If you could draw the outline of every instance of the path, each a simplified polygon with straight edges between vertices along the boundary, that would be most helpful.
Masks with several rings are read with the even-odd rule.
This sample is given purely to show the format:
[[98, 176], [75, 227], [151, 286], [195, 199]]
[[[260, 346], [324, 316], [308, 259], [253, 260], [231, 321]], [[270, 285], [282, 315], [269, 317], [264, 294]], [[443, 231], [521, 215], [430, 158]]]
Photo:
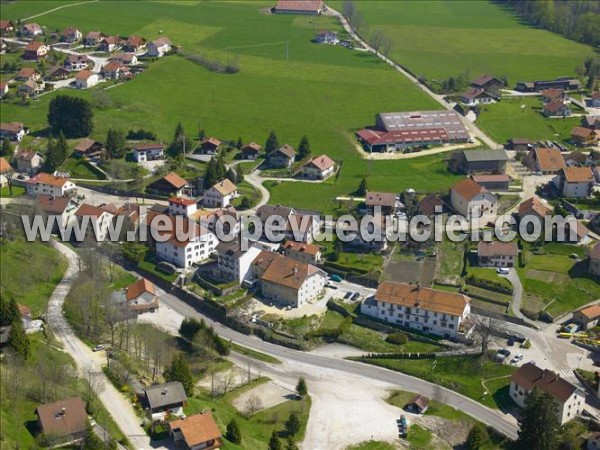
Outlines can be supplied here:
[[76, 6], [89, 3], [94, 3], [98, 1], [99, 0], [90, 0], [92, 1], [87, 1], [76, 3], [71, 3], [51, 9], [41, 13], [28, 17], [22, 19], [23, 22], [45, 15], [64, 8]]
[[63, 278], [54, 291], [49, 301], [47, 315], [48, 324], [53, 330], [57, 339], [63, 343], [64, 349], [75, 361], [80, 375], [92, 371], [100, 386], [98, 397], [119, 427], [123, 433], [137, 450], [141, 450], [153, 448], [164, 448], [151, 445], [150, 439], [140, 425], [141, 421], [136, 414], [132, 406], [119, 391], [115, 388], [102, 371], [102, 367], [97, 357], [75, 334], [65, 318], [62, 310], [65, 299], [77, 274], [79, 257], [72, 249], [61, 243], [52, 241], [52, 245], [67, 257], [68, 267]]
[[[328, 6], [328, 10], [326, 14], [334, 16], [338, 18], [341, 24], [351, 37], [358, 41], [369, 51], [391, 66], [411, 81], [417, 87], [447, 110], [453, 110], [454, 105], [445, 101], [443, 95], [436, 94], [401, 66], [385, 56], [377, 52], [356, 33], [354, 31], [349, 24], [346, 19], [342, 14]], [[459, 114], [464, 125], [471, 133], [481, 141], [493, 149], [502, 148], [502, 147], [466, 118]]]
[[268, 203], [270, 198], [270, 192], [263, 184], [264, 179], [259, 175], [257, 170], [251, 173], [244, 176], [244, 181], [246, 181], [254, 187], [259, 191], [261, 196], [261, 200], [252, 208], [242, 212], [246, 215], [251, 214], [255, 214], [258, 209], [262, 206]]

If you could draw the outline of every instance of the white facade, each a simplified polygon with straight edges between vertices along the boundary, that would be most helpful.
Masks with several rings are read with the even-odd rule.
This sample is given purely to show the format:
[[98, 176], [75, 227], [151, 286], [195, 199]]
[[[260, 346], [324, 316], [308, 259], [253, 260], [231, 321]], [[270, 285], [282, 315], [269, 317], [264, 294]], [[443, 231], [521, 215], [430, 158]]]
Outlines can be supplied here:
[[99, 79], [98, 74], [94, 73], [93, 73], [88, 76], [86, 79], [76, 78], [75, 82], [77, 83], [75, 84], [76, 88], [85, 89], [90, 88], [98, 84], [99, 83]]
[[185, 217], [188, 217], [195, 213], [198, 210], [196, 201], [187, 201], [187, 199], [174, 198], [169, 200], [169, 206], [168, 213], [172, 215], [181, 215]]
[[203, 204], [208, 207], [221, 208], [225, 208], [231, 205], [232, 201], [237, 197], [237, 189], [225, 195], [220, 192], [213, 186], [205, 192], [203, 200]]
[[35, 197], [39, 194], [42, 194], [58, 196], [64, 196], [68, 192], [76, 188], [75, 183], [65, 178], [61, 182], [53, 183], [48, 183], [43, 181], [35, 182], [35, 177], [27, 182], [26, 190], [28, 195]]
[[483, 222], [496, 220], [497, 212], [497, 197], [489, 192], [485, 192], [477, 194], [469, 200], [465, 199], [454, 190], [451, 190], [451, 203], [453, 208], [460, 214], [469, 220], [479, 219]]
[[252, 246], [246, 251], [240, 254], [233, 252], [229, 254], [226, 252], [218, 252], [218, 267], [221, 277], [228, 280], [234, 280], [240, 282], [251, 279], [253, 275], [252, 272], [252, 263], [261, 251], [260, 248]]
[[138, 149], [134, 147], [133, 153], [133, 157], [136, 162], [146, 162], [151, 160], [162, 159], [164, 156], [164, 150], [162, 146], [161, 147]]
[[[585, 198], [589, 196], [591, 191], [592, 183], [587, 181], [583, 182], [569, 182], [563, 179], [563, 177], [559, 174], [553, 178], [553, 184], [560, 190], [563, 196], [570, 198]], [[562, 184], [562, 190], [560, 189]]]
[[216, 236], [212, 232], [204, 231], [201, 237], [191, 239], [187, 242], [178, 242], [171, 240], [164, 242], [156, 242], [156, 255], [160, 260], [169, 262], [180, 268], [189, 268], [193, 264], [208, 259], [218, 243]]
[[326, 276], [324, 272], [319, 271], [306, 279], [298, 289], [286, 286], [266, 280], [261, 280], [261, 292], [264, 299], [271, 301], [281, 306], [289, 306], [297, 308], [303, 306], [309, 302], [315, 301], [325, 287], [326, 281]]
[[166, 53], [168, 53], [171, 49], [171, 44], [166, 41], [161, 42], [159, 41], [153, 41], [147, 44], [147, 55], [153, 57], [162, 57]]

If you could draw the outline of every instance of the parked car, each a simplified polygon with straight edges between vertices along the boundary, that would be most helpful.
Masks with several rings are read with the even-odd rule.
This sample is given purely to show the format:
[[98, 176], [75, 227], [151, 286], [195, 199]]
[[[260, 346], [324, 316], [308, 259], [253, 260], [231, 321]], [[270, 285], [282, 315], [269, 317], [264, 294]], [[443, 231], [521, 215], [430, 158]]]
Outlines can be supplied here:
[[101, 344], [99, 344], [94, 347], [93, 346], [93, 351], [95, 352], [99, 351], [104, 350], [105, 346]]
[[516, 364], [522, 360], [523, 359], [523, 355], [521, 354], [517, 354], [510, 360], [511, 364]]
[[336, 274], [332, 275], [331, 274], [330, 278], [332, 281], [339, 282], [343, 281], [342, 277], [338, 275], [334, 275]]
[[510, 272], [511, 271], [507, 268], [497, 268], [496, 272], [499, 274], [508, 275]]
[[506, 348], [502, 348], [497, 351], [495, 358], [497, 362], [504, 362], [509, 355], [510, 357], [511, 352], [507, 349]]
[[351, 299], [354, 301], [358, 300], [360, 296], [361, 295], [357, 292], [356, 292], [352, 295]]
[[350, 299], [352, 296], [352, 292], [349, 291], [345, 294], [344, 299]]

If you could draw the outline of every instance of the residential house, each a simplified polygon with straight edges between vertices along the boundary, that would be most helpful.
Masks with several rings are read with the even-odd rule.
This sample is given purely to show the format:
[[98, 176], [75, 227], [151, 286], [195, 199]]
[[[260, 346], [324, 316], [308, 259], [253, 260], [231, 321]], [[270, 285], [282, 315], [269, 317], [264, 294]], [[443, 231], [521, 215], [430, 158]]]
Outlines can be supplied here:
[[100, 142], [92, 139], [86, 138], [82, 138], [79, 142], [74, 149], [75, 154], [81, 157], [85, 157], [89, 159], [97, 159], [101, 157], [105, 154], [105, 150], [104, 145]]
[[188, 399], [182, 384], [178, 381], [147, 387], [144, 391], [141, 400], [143, 408], [152, 422], [162, 422], [166, 421], [168, 416], [186, 417], [183, 409]]
[[39, 153], [35, 151], [31, 150], [20, 150], [15, 157], [16, 167], [17, 165], [17, 171], [21, 173], [25, 173], [29, 175], [34, 175], [39, 172], [43, 164], [43, 156]]
[[55, 65], [51, 67], [46, 71], [46, 79], [51, 80], [57, 80], [66, 79], [70, 77], [71, 73], [66, 69], [62, 66]]
[[450, 197], [452, 206], [456, 212], [462, 215], [468, 220], [478, 219], [484, 222], [494, 220], [497, 214], [498, 198], [476, 182], [470, 179], [465, 179], [455, 184], [451, 189]]
[[582, 126], [593, 129], [599, 130], [600, 128], [600, 115], [587, 115], [582, 117], [581, 122]]
[[147, 46], [147, 56], [154, 57], [161, 57], [165, 54], [170, 52], [172, 43], [168, 38], [163, 36], [155, 40], [148, 43]]
[[121, 222], [119, 237], [119, 241], [123, 242], [131, 239], [131, 236], [136, 236], [140, 225], [140, 220], [142, 217], [143, 210], [136, 204], [126, 203], [118, 208], [114, 217], [113, 220], [115, 224]]
[[94, 47], [100, 45], [103, 39], [107, 37], [100, 31], [89, 31], [83, 40], [83, 45], [87, 46], [91, 46]]
[[2, 81], [1, 83], [0, 81], [0, 98], [3, 98], [8, 94], [9, 90], [9, 86], [8, 82], [6, 82]]
[[228, 179], [224, 179], [223, 181], [218, 182], [207, 190], [204, 194], [203, 203], [205, 207], [212, 207], [225, 208], [231, 205], [231, 202], [237, 197], [238, 193], [237, 186]]
[[169, 423], [170, 434], [175, 444], [179, 444], [183, 443], [188, 450], [213, 450], [221, 448], [224, 444], [221, 433], [210, 411], [211, 410], [207, 410], [201, 413], [192, 415]]
[[389, 323], [453, 339], [462, 330], [461, 326], [470, 313], [470, 298], [460, 293], [442, 291], [391, 281], [385, 281], [378, 286], [375, 296], [365, 299], [361, 305], [361, 313]]
[[565, 162], [560, 150], [553, 148], [547, 148], [539, 147], [530, 152], [525, 161], [525, 165], [532, 171], [540, 172], [545, 175], [558, 173], [561, 170], [566, 167]]
[[279, 148], [275, 150], [270, 154], [268, 156], [268, 162], [269, 168], [285, 168], [290, 169], [294, 161], [296, 153], [294, 149], [289, 144], [285, 144]]
[[320, 263], [322, 254], [321, 247], [317, 245], [298, 242], [287, 240], [282, 247], [284, 256], [308, 264], [316, 265]]
[[40, 72], [36, 69], [31, 67], [24, 67], [18, 71], [15, 76], [14, 80], [23, 82], [28, 81], [40, 81], [42, 77]]
[[140, 278], [132, 284], [125, 288], [125, 297], [128, 311], [138, 314], [142, 314], [146, 312], [154, 313], [159, 307], [159, 299], [154, 284], [144, 278]]
[[577, 310], [573, 311], [572, 316], [571, 322], [579, 326], [581, 330], [589, 330], [597, 326], [600, 320], [600, 304], [596, 303], [596, 304], [586, 306]]
[[73, 43], [77, 42], [81, 40], [83, 36], [80, 30], [77, 29], [73, 27], [67, 27], [67, 28], [63, 30], [60, 36], [60, 38], [62, 42]]
[[518, 212], [519, 220], [523, 220], [527, 218], [532, 216], [538, 218], [543, 224], [545, 216], [550, 216], [552, 213], [552, 209], [543, 202], [539, 197], [534, 195], [534, 196], [524, 201], [519, 205]]
[[208, 137], [200, 142], [198, 148], [199, 152], [203, 154], [211, 155], [215, 155], [218, 151], [218, 150], [222, 143], [221, 141], [213, 137]]
[[26, 180], [26, 190], [28, 195], [35, 197], [39, 194], [45, 194], [59, 196], [63, 196], [76, 189], [76, 185], [67, 177], [43, 173], [39, 173]]
[[519, 251], [516, 242], [501, 242], [497, 241], [491, 242], [480, 241], [478, 244], [477, 253], [479, 266], [486, 267], [515, 267]]
[[109, 61], [114, 62], [119, 62], [122, 64], [129, 66], [134, 66], [138, 64], [138, 60], [137, 56], [133, 53], [115, 53], [109, 60]]
[[258, 144], [254, 142], [252, 142], [242, 147], [241, 151], [244, 159], [256, 160], [258, 156], [260, 153], [262, 147]]
[[148, 191], [155, 194], [169, 197], [170, 196], [180, 196], [189, 191], [190, 187], [187, 181], [174, 172], [171, 172], [162, 178], [152, 183], [148, 187]]
[[600, 243], [596, 243], [593, 248], [590, 254], [589, 261], [589, 272], [593, 275], [600, 276]]
[[34, 81], [30, 80], [18, 86], [18, 95], [25, 98], [37, 98], [40, 93], [44, 92], [44, 83], [38, 83]]
[[593, 185], [595, 181], [591, 167], [567, 167], [558, 172], [558, 173], [553, 180], [553, 184], [563, 196], [571, 198], [584, 198], [590, 196], [593, 189]]
[[227, 242], [221, 242], [216, 246], [217, 258], [217, 277], [226, 281], [234, 281], [241, 283], [248, 281], [253, 277], [252, 264], [262, 250], [256, 246], [250, 246], [247, 250], [243, 250], [239, 240], [234, 240]]
[[[589, 244], [592, 240], [592, 237], [590, 235], [590, 230], [583, 224], [581, 220], [571, 220], [566, 224], [565, 229], [565, 237], [564, 241], [584, 246]], [[573, 228], [575, 233], [574, 237], [571, 237], [571, 229]]]
[[12, 172], [13, 172], [12, 166], [10, 164], [4, 157], [0, 157], [0, 188], [5, 186], [8, 185], [9, 177], [10, 177]]
[[175, 216], [180, 215], [189, 218], [193, 216], [198, 210], [197, 200], [189, 198], [177, 197], [170, 197], [169, 202], [168, 213]]
[[146, 42], [144, 38], [137, 36], [132, 35], [128, 37], [124, 44], [124, 49], [129, 52], [137, 53], [146, 47]]
[[523, 92], [531, 92], [540, 91], [551, 88], [560, 89], [567, 91], [577, 90], [581, 89], [581, 83], [577, 78], [564, 77], [560, 77], [553, 80], [541, 80], [530, 82], [525, 82], [521, 81], [516, 84], [516, 90]]
[[102, 39], [99, 46], [99, 50], [106, 52], [110, 52], [109, 53], [114, 51], [121, 45], [121, 41], [120, 37], [116, 36], [107, 36]]
[[564, 90], [554, 88], [551, 88], [540, 91], [541, 99], [544, 104], [554, 102], [559, 102], [563, 103], [567, 100], [567, 96]]
[[508, 156], [505, 150], [501, 149], [497, 150], [464, 150], [453, 153], [450, 159], [449, 166], [450, 170], [456, 173], [472, 174], [473, 173], [505, 173]]
[[356, 228], [347, 228], [348, 232], [352, 231], [357, 234], [354, 239], [348, 243], [349, 246], [357, 248], [361, 251], [365, 251], [370, 253], [386, 251], [388, 244], [388, 230], [392, 227], [393, 223], [390, 216], [386, 216], [382, 214], [377, 213], [373, 215], [367, 215], [363, 217], [364, 222], [361, 222], [361, 225], [366, 223], [366, 228], [362, 229]]
[[230, 234], [235, 235], [239, 234], [241, 226], [239, 215], [234, 207], [230, 207], [228, 208], [223, 208], [208, 212], [204, 219], [208, 225], [208, 229], [214, 232], [219, 228], [222, 228], [222, 232], [228, 235]]
[[43, 30], [41, 26], [39, 24], [35, 23], [25, 23], [21, 28], [20, 32], [23, 37], [32, 38], [43, 34]]
[[276, 6], [271, 9], [271, 12], [275, 14], [291, 14], [314, 15], [320, 15], [325, 10], [325, 6], [323, 0], [278, 0]]
[[425, 414], [428, 408], [430, 400], [426, 397], [421, 394], [416, 395], [405, 405], [403, 409], [414, 414], [421, 414], [419, 415]]
[[571, 140], [574, 145], [581, 146], [592, 146], [596, 144], [598, 140], [598, 135], [594, 129], [577, 126], [571, 130]]
[[[299, 242], [312, 243], [314, 236], [319, 232], [321, 225], [318, 212], [295, 209], [279, 205], [264, 205], [258, 208], [256, 214], [263, 224], [263, 236], [270, 221], [278, 226], [280, 222], [284, 230], [285, 238]], [[271, 217], [278, 219], [275, 222]]]
[[0, 35], [5, 36], [13, 32], [14, 31], [14, 27], [12, 23], [8, 20], [0, 20]]
[[429, 217], [445, 212], [445, 206], [443, 200], [436, 194], [427, 194], [419, 203], [418, 209], [420, 213], [425, 215]]
[[72, 397], [52, 403], [37, 406], [36, 413], [41, 433], [49, 440], [51, 446], [80, 441], [84, 438], [88, 425], [88, 417], [84, 401], [79, 397]]
[[600, 108], [600, 91], [596, 91], [592, 93], [591, 98], [591, 106], [595, 108]]
[[494, 76], [487, 74], [485, 74], [471, 83], [471, 86], [477, 89], [480, 89], [493, 95], [496, 97], [499, 95], [500, 91], [505, 85], [504, 81]]
[[494, 174], [490, 175], [477, 175], [471, 176], [472, 180], [489, 190], [509, 190], [509, 185], [511, 180], [509, 176], [505, 174]]
[[70, 71], [80, 71], [87, 68], [91, 65], [93, 65], [92, 60], [86, 55], [72, 54], [68, 54], [63, 63], [64, 68]]
[[87, 89], [92, 87], [99, 83], [99, 79], [98, 74], [93, 72], [89, 70], [83, 70], [78, 72], [75, 78], [75, 87], [81, 89]]
[[365, 204], [371, 214], [378, 212], [384, 215], [395, 215], [403, 205], [400, 201], [400, 196], [394, 193], [381, 192], [367, 191], [365, 199]]
[[161, 142], [145, 142], [143, 143], [138, 143], [134, 144], [133, 149], [133, 157], [136, 162], [147, 162], [147, 161], [163, 159], [164, 157], [164, 151], [165, 145]]
[[102, 67], [102, 75], [107, 79], [118, 80], [127, 78], [131, 76], [131, 72], [129, 68], [121, 63], [116, 61], [112, 61]]
[[56, 218], [54, 224], [52, 232], [57, 234], [59, 231], [59, 227], [67, 227], [71, 222], [78, 207], [78, 205], [72, 197], [66, 196], [59, 196], [43, 194], [38, 194], [35, 203], [44, 216], [48, 217], [52, 216]]
[[547, 117], [566, 117], [570, 116], [572, 112], [568, 105], [567, 105], [561, 101], [553, 101], [544, 105], [543, 109], [542, 114]]
[[32, 60], [37, 61], [46, 58], [49, 50], [49, 47], [43, 43], [38, 41], [30, 41], [25, 48], [25, 51], [23, 55], [23, 59], [28, 60]]
[[337, 32], [328, 30], [323, 30], [319, 32], [318, 32], [315, 37], [315, 42], [321, 44], [329, 44], [333, 45], [338, 44], [339, 40]]
[[11, 141], [15, 141], [20, 142], [25, 135], [29, 133], [28, 127], [27, 129], [22, 122], [10, 122], [8, 123], [4, 122], [0, 124], [0, 139], [7, 139]]
[[489, 104], [497, 102], [493, 95], [483, 89], [479, 88], [470, 88], [462, 94], [460, 98], [462, 103], [468, 106], [474, 106], [482, 104]]
[[302, 166], [301, 171], [301, 177], [316, 180], [323, 180], [334, 174], [335, 170], [335, 162], [330, 158], [326, 155], [321, 155], [314, 158]]
[[583, 153], [579, 151], [575, 151], [562, 155], [565, 162], [566, 167], [581, 167], [587, 165], [588, 161], [588, 156]]
[[85, 230], [85, 241], [89, 243], [98, 243], [102, 242], [108, 237], [109, 227], [111, 226], [115, 211], [112, 210], [111, 205], [105, 206], [96, 206], [86, 203], [82, 203], [75, 213], [75, 217], [78, 222], [80, 227], [86, 225]]
[[254, 272], [259, 281], [262, 298], [283, 307], [289, 307], [298, 308], [317, 299], [324, 289], [328, 274], [314, 266], [277, 254], [264, 250], [256, 258], [253, 263]]
[[584, 392], [552, 371], [539, 368], [532, 361], [521, 366], [511, 375], [509, 393], [511, 399], [521, 408], [525, 407], [526, 398], [532, 390], [536, 388], [551, 395], [556, 400], [558, 407], [558, 421], [562, 425], [573, 419], [581, 413], [585, 404], [585, 396]]
[[520, 151], [529, 151], [533, 149], [533, 145], [532, 142], [527, 139], [515, 138], [513, 138], [508, 140], [506, 148], [511, 150]]

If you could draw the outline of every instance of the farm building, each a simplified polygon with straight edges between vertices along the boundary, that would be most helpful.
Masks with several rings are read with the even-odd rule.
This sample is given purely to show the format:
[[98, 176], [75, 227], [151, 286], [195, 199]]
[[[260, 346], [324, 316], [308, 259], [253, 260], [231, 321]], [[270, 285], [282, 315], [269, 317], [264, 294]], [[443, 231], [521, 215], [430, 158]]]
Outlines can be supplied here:
[[295, 14], [316, 15], [320, 15], [325, 9], [324, 2], [321, 0], [278, 0], [276, 6], [271, 9], [271, 12], [275, 14]]
[[452, 172], [468, 174], [477, 173], [504, 173], [506, 169], [506, 164], [509, 159], [505, 150], [500, 149], [498, 150], [466, 150], [455, 152], [450, 159], [449, 164], [449, 168]]

